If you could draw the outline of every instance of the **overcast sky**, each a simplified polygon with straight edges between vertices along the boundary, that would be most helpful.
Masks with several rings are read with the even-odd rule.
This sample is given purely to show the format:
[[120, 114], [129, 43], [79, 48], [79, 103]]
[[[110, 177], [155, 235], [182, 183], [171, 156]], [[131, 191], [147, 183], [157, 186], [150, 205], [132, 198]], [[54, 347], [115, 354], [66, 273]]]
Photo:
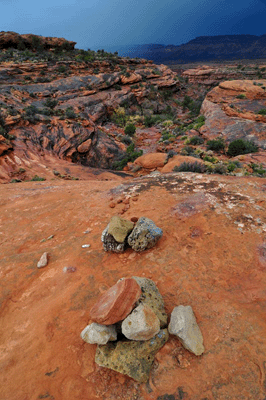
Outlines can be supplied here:
[[124, 45], [156, 43], [163, 44], [182, 44], [198, 36], [207, 35], [232, 34], [250, 34], [261, 35], [266, 33], [266, 0], [113, 0], [0, 0], [0, 30], [22, 33], [31, 33], [46, 36], [52, 36], [63, 37], [77, 42], [76, 48], [93, 49], [114, 47]]

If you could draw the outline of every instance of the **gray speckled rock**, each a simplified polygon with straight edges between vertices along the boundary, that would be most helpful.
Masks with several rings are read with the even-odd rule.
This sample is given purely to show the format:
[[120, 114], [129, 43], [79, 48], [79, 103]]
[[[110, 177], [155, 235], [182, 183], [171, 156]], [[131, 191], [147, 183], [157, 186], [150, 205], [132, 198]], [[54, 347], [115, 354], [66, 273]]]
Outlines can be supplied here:
[[81, 333], [81, 338], [86, 342], [92, 344], [99, 344], [103, 345], [107, 343], [109, 341], [116, 341], [117, 339], [117, 334], [116, 329], [114, 325], [108, 325], [110, 326], [94, 323], [92, 323], [85, 327]]
[[129, 376], [135, 380], [141, 382], [146, 382], [149, 378], [150, 370], [155, 356], [159, 349], [165, 344], [169, 337], [167, 329], [160, 331], [156, 336], [149, 340], [145, 341], [119, 341], [112, 343], [110, 342], [103, 346], [98, 345], [96, 351], [95, 362], [102, 367], [106, 367]]
[[141, 288], [142, 293], [141, 296], [135, 305], [143, 304], [148, 305], [154, 312], [160, 321], [160, 327], [163, 328], [167, 326], [167, 315], [164, 308], [164, 302], [162, 297], [158, 289], [155, 284], [151, 279], [139, 277], [133, 277], [137, 282]]
[[163, 233], [162, 229], [156, 226], [154, 222], [148, 218], [142, 216], [137, 222], [133, 230], [128, 238], [128, 243], [135, 251], [139, 252], [149, 248], [154, 247], [157, 242], [161, 237]]
[[103, 241], [103, 246], [105, 251], [110, 251], [118, 253], [120, 253], [124, 252], [125, 248], [125, 242], [121, 243], [117, 242], [112, 235], [108, 233], [109, 224], [104, 230], [102, 233], [101, 238], [102, 243]]
[[141, 304], [133, 310], [124, 320], [122, 323], [122, 332], [127, 339], [134, 340], [148, 340], [155, 336], [160, 330], [160, 322], [157, 316], [149, 306]]
[[174, 308], [174, 310], [172, 311], [170, 323], [168, 327], [169, 333], [177, 336], [180, 340], [184, 347], [191, 352], [198, 356], [204, 352], [203, 339], [201, 332], [198, 326], [191, 306], [184, 306], [180, 305], [180, 306]]

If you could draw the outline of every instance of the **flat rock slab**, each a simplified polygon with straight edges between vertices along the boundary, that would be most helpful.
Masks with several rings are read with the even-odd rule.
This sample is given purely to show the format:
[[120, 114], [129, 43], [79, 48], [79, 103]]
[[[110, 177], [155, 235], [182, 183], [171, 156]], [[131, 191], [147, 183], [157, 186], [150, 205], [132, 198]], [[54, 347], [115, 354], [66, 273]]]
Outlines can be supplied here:
[[93, 306], [90, 312], [91, 319], [98, 324], [109, 325], [115, 324], [115, 323], [124, 319], [132, 310], [136, 302], [139, 298], [141, 294], [141, 289], [137, 282], [132, 278], [127, 278], [120, 280], [105, 293], [101, 296], [97, 303]]
[[147, 341], [120, 341], [116, 343], [109, 343], [105, 345], [97, 347], [95, 361], [100, 366], [105, 367], [127, 375], [139, 382], [146, 382], [149, 378], [150, 371], [155, 356], [159, 349], [165, 344], [169, 337], [167, 329], [163, 329], [154, 337]]

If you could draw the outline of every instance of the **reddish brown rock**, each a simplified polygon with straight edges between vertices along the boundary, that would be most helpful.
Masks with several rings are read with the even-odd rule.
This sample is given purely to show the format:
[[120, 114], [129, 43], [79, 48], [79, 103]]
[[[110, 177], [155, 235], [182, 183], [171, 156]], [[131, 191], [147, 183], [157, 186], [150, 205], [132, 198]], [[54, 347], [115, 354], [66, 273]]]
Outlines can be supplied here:
[[167, 154], [163, 153], [147, 153], [137, 158], [134, 162], [135, 165], [139, 165], [144, 168], [148, 169], [159, 168], [157, 167], [162, 167], [165, 165], [167, 158]]
[[136, 302], [139, 298], [141, 294], [141, 288], [133, 278], [128, 278], [120, 280], [105, 293], [102, 296], [98, 301], [92, 308], [90, 312], [91, 319], [95, 322], [106, 325], [110, 325], [122, 320], [131, 312]]

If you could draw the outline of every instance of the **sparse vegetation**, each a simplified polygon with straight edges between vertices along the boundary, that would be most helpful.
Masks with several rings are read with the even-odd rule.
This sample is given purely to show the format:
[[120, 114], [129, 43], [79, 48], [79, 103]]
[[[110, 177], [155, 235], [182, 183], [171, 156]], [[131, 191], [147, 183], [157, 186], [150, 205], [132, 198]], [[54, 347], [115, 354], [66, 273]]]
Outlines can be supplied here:
[[196, 161], [194, 162], [183, 162], [180, 166], [176, 166], [173, 168], [173, 172], [190, 172], [199, 173], [203, 173], [207, 170], [206, 169], [205, 165]]
[[143, 151], [142, 150], [138, 151], [135, 150], [135, 144], [133, 143], [131, 143], [128, 147], [126, 151], [126, 155], [119, 161], [118, 161], [113, 164], [113, 168], [117, 170], [121, 170], [126, 166], [128, 162], [133, 162], [136, 158], [140, 157], [143, 153]]
[[134, 124], [133, 123], [129, 123], [131, 124], [126, 125], [125, 130], [124, 129], [125, 134], [130, 136], [134, 136], [135, 132], [136, 132], [136, 128]]
[[224, 151], [225, 147], [225, 143], [223, 138], [217, 138], [219, 139], [215, 139], [207, 141], [207, 150], [212, 150], [216, 152], [220, 152]]
[[231, 142], [228, 147], [227, 155], [231, 157], [234, 157], [238, 155], [251, 153], [259, 151], [258, 150], [258, 146], [254, 143], [253, 142], [242, 139], [238, 139]]

